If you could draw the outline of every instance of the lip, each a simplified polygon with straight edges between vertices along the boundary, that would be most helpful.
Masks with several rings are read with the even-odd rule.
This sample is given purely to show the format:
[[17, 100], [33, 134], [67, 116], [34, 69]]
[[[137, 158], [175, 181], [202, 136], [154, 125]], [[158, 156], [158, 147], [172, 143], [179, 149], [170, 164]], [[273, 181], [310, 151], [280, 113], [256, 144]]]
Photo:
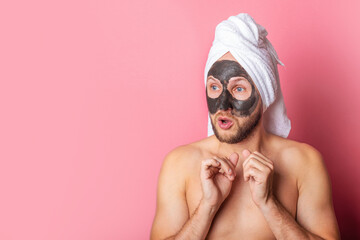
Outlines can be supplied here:
[[220, 116], [217, 121], [220, 128], [224, 130], [226, 130], [232, 127], [233, 123], [234, 122], [230, 119], [225, 117]]

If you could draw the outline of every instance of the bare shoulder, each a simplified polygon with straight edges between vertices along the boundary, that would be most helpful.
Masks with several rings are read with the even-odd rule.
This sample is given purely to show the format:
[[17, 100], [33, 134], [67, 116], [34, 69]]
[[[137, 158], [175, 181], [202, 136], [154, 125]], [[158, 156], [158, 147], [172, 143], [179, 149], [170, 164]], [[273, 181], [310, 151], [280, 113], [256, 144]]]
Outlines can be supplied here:
[[189, 144], [181, 145], [173, 149], [166, 155], [162, 165], [162, 171], [176, 172], [177, 175], [181, 175], [182, 178], [186, 178], [190, 174], [192, 174], [192, 170], [196, 169], [199, 165], [199, 163], [203, 158], [206, 152], [204, 146], [208, 144], [206, 138], [201, 140], [190, 143]]
[[292, 158], [300, 162], [301, 165], [306, 166], [322, 163], [322, 156], [320, 152], [314, 147], [309, 144], [295, 141], [293, 140], [286, 140], [289, 141], [289, 145], [283, 150], [282, 154], [288, 158]]
[[178, 166], [183, 166], [188, 164], [192, 164], [193, 160], [193, 159], [197, 159], [199, 157], [203, 154], [203, 150], [201, 148], [196, 142], [192, 143], [191, 143], [184, 145], [179, 146], [175, 148], [168, 153], [165, 158], [164, 163], [170, 164]]
[[296, 175], [300, 182], [310, 170], [313, 171], [322, 172], [326, 175], [326, 169], [322, 155], [317, 149], [309, 144], [279, 137], [276, 137], [275, 141], [275, 145], [277, 145], [277, 158], [281, 166], [286, 168], [289, 171]]
[[299, 161], [303, 164], [313, 164], [317, 162], [322, 161], [321, 154], [317, 149], [309, 144], [288, 139], [281, 139], [282, 143], [283, 147], [282, 147], [280, 152], [281, 156], [288, 158], [294, 159]]

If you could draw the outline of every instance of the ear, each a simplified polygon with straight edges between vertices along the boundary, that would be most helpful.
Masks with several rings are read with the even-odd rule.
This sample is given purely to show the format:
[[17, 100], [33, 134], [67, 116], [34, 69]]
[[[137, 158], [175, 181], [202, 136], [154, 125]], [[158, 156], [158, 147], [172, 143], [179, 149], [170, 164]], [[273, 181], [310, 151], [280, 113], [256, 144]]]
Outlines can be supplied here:
[[235, 166], [237, 165], [239, 157], [238, 153], [234, 152], [235, 153], [232, 153], [229, 157], [230, 162]]

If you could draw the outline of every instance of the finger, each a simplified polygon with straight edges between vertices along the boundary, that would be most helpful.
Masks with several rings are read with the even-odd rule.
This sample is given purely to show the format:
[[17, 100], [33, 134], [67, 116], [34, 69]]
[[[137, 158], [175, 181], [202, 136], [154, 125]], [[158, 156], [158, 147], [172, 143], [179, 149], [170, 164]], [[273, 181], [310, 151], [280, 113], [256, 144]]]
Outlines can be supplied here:
[[202, 161], [202, 167], [206, 170], [210, 168], [211, 167], [213, 167], [220, 168], [220, 164], [221, 166], [220, 162], [216, 161], [217, 160], [210, 158], [212, 159], [207, 159]]
[[229, 177], [233, 175], [234, 173], [234, 177], [236, 175], [235, 171], [234, 166], [231, 165], [233, 164], [231, 164], [225, 159], [220, 158], [216, 156], [213, 157], [213, 158], [221, 163], [221, 169], [223, 169], [225, 175]]
[[[236, 166], [238, 159], [238, 154], [236, 153], [232, 153], [229, 157], [229, 158], [223, 157], [213, 156], [220, 159], [224, 161], [232, 167], [233, 170], [234, 168], [235, 170]], [[230, 156], [231, 156], [232, 160], [233, 158], [234, 163], [230, 160]], [[234, 164], [235, 162], [236, 164]], [[232, 156], [233, 155], [235, 156]]]
[[213, 159], [205, 159], [207, 160], [203, 160], [202, 162], [201, 169], [202, 167], [201, 175], [206, 179], [210, 178], [217, 172], [219, 172], [220, 167], [221, 163]]
[[239, 157], [238, 153], [234, 152], [235, 153], [232, 153], [229, 157], [230, 162], [233, 164], [234, 168], [236, 168], [239, 158]]
[[244, 167], [244, 172], [251, 168], [255, 168], [262, 172], [264, 175], [268, 175], [271, 171], [271, 169], [266, 165], [265, 165], [257, 160], [258, 159], [251, 158], [248, 162]]
[[248, 158], [248, 159], [245, 160], [243, 164], [243, 168], [245, 168], [247, 164], [249, 164], [250, 159], [255, 159], [253, 160], [252, 161], [256, 160], [263, 164], [264, 165], [268, 167], [272, 170], [274, 169], [273, 164], [272, 162], [269, 162], [255, 154], [252, 153]]
[[243, 157], [246, 159], [251, 153], [248, 149], [244, 149], [242, 152]]
[[248, 161], [248, 163], [244, 166], [243, 170], [244, 180], [247, 181], [248, 181], [248, 174], [250, 169], [256, 169], [257, 171], [257, 172], [261, 173], [262, 178], [264, 179], [271, 174], [272, 169], [262, 163], [256, 159], [255, 159], [251, 157]]
[[260, 183], [265, 182], [266, 178], [266, 177], [263, 172], [258, 169], [254, 167], [252, 167], [244, 171], [244, 180], [247, 181], [251, 179], [251, 177], [254, 178], [255, 181], [260, 182]]
[[254, 151], [253, 154], [255, 154], [260, 157], [267, 161], [267, 162], [272, 163], [273, 163], [273, 161], [264, 155], [257, 151]]

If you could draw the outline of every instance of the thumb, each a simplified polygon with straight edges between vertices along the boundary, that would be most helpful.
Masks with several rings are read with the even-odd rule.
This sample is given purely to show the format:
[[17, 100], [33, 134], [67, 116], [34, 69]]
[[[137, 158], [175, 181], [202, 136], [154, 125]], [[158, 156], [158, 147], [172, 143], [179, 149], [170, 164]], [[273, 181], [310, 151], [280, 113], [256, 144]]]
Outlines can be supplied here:
[[249, 150], [245, 149], [242, 151], [243, 158], [244, 156], [245, 160], [251, 153]]
[[238, 162], [239, 157], [238, 153], [234, 152], [235, 153], [232, 153], [229, 157], [230, 162], [236, 167], [236, 166]]

